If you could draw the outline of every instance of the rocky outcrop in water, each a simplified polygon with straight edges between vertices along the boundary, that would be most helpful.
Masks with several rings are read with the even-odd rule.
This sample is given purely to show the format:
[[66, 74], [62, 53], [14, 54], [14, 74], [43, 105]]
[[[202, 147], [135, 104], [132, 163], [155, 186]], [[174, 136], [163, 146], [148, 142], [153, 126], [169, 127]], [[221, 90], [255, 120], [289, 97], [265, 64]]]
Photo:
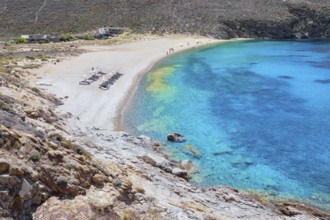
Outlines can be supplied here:
[[187, 141], [186, 140], [183, 135], [182, 135], [178, 133], [171, 133], [167, 135], [167, 140], [171, 142], [175, 142], [180, 143]]

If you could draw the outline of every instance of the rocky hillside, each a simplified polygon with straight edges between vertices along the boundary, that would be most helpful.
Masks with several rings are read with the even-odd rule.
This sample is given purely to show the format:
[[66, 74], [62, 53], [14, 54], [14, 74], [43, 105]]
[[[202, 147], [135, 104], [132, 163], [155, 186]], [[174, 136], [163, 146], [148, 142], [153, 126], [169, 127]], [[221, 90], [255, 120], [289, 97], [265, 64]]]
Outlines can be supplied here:
[[7, 36], [32, 33], [67, 32], [77, 33], [95, 29], [104, 25], [128, 27], [137, 32], [152, 32], [161, 33], [165, 32], [194, 33], [221, 38], [245, 37], [268, 38], [313, 38], [330, 36], [330, 2], [326, 0], [236, 0], [179, 0], [175, 1], [157, 0], [73, 0], [69, 1], [63, 0], [52, 1], [46, 0], [17, 0], [13, 1], [5, 0], [0, 0], [0, 35]]
[[60, 62], [59, 55], [77, 53], [76, 49], [69, 44], [56, 45], [57, 51], [56, 57], [48, 57], [48, 61], [42, 55], [50, 56], [54, 51], [53, 45], [29, 45], [22, 48], [16, 45], [0, 48], [0, 172], [0, 219], [35, 219], [39, 220], [54, 219], [122, 219], [126, 220], [151, 219], [204, 219], [208, 220], [223, 219], [288, 219], [293, 220], [330, 219], [330, 214], [305, 205], [287, 201], [281, 202], [272, 199], [243, 194], [234, 189], [223, 187], [214, 187], [206, 189], [196, 188], [187, 182], [191, 173], [196, 172], [196, 167], [189, 161], [176, 161], [168, 159], [162, 152], [163, 145], [147, 137], [134, 137], [124, 133], [110, 132], [94, 128], [84, 131], [71, 128], [66, 121], [72, 116], [68, 113], [63, 115], [56, 112], [56, 108], [63, 101], [34, 86], [29, 69], [43, 62]]

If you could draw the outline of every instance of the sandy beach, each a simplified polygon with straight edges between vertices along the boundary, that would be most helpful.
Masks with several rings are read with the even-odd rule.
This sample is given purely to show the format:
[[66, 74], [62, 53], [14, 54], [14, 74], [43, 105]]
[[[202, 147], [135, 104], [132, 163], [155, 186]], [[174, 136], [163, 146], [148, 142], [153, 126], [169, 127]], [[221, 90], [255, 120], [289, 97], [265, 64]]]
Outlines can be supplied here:
[[[142, 75], [148, 71], [156, 63], [167, 56], [170, 48], [174, 48], [174, 53], [196, 47], [208, 44], [218, 43], [223, 41], [203, 37], [183, 36], [168, 37], [152, 37], [136, 40], [126, 43], [114, 45], [95, 45], [81, 46], [81, 48], [87, 51], [77, 57], [73, 57], [56, 64], [51, 63], [44, 66], [36, 71], [39, 78], [35, 83], [39, 84], [49, 84], [52, 86], [44, 86], [45, 89], [63, 99], [64, 105], [60, 106], [58, 110], [64, 112], [70, 112], [83, 127], [96, 127], [101, 129], [120, 130], [119, 119], [126, 100], [127, 102]], [[79, 81], [83, 80], [83, 75], [91, 71], [93, 67], [101, 67], [103, 72], [109, 72], [116, 68], [124, 75], [111, 86], [109, 90], [102, 90], [98, 88], [102, 81], [99, 80], [89, 85], [79, 85]]]

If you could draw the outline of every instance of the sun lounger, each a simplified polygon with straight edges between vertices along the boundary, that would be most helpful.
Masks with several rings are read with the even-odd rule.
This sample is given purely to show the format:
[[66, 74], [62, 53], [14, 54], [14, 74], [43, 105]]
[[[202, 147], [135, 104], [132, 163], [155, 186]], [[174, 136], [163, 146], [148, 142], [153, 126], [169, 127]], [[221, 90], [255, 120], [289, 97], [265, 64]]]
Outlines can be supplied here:
[[100, 84], [99, 88], [104, 90], [108, 90], [112, 84], [113, 85], [115, 82], [116, 81], [124, 74], [122, 74], [118, 72], [117, 71], [114, 75], [110, 76], [107, 80]]
[[103, 76], [107, 74], [107, 73], [100, 71], [98, 71], [98, 72], [92, 75], [86, 79], [82, 81], [79, 82], [80, 85], [89, 85], [94, 82], [96, 81]]

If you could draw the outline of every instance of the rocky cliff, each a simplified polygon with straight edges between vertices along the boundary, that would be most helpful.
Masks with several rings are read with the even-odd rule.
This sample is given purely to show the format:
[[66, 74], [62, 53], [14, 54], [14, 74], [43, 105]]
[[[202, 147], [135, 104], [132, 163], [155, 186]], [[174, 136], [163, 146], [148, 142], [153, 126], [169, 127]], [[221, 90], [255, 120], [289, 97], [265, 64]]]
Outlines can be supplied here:
[[[288, 201], [282, 202], [273, 199], [243, 194], [234, 189], [223, 187], [213, 187], [205, 189], [196, 188], [187, 182], [191, 173], [196, 172], [196, 167], [189, 161], [177, 161], [169, 159], [163, 152], [163, 145], [147, 137], [134, 137], [122, 132], [117, 133], [95, 128], [85, 130], [70, 127], [66, 120], [72, 115], [57, 113], [56, 108], [63, 101], [34, 86], [29, 69], [46, 62], [60, 62], [60, 54], [73, 55], [80, 52], [70, 44], [46, 45], [32, 45], [22, 48], [14, 45], [0, 48], [1, 59], [0, 80], [0, 219], [123, 219], [127, 220], [146, 219], [205, 219], [209, 220], [220, 219], [321, 219], [330, 219], [330, 214], [306, 205]], [[43, 55], [47, 55], [47, 60]]]
[[7, 36], [22, 34], [58, 32], [70, 32], [74, 33], [92, 30], [105, 25], [128, 27], [137, 32], [174, 33], [194, 33], [221, 38], [246, 37], [259, 38], [317, 38], [330, 36], [330, 2], [326, 0], [317, 0], [313, 1], [305, 0], [238, 0], [234, 1], [224, 0], [181, 0], [175, 1], [155, 0], [87, 0], [83, 1], [77, 0], [68, 1], [62, 0], [53, 1], [43, 0], [17, 0], [13, 1], [5, 0], [0, 0], [0, 35]]

